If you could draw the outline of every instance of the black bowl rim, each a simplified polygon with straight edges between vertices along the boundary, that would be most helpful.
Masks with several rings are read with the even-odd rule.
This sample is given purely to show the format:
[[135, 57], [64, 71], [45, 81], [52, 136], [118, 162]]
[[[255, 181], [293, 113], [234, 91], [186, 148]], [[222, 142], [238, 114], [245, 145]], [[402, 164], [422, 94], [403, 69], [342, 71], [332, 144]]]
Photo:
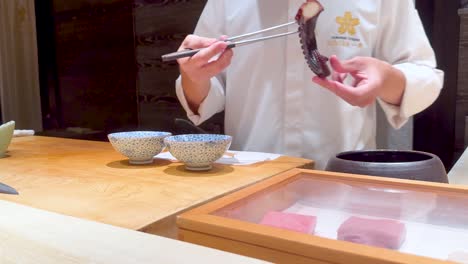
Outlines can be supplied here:
[[[390, 166], [400, 164], [414, 164], [425, 163], [432, 160], [437, 160], [441, 159], [439, 158], [435, 155], [431, 153], [421, 151], [413, 150], [405, 150], [383, 149], [376, 149], [374, 150], [357, 150], [347, 151], [341, 152], [335, 155], [332, 159], [336, 159], [342, 162], [355, 164], [358, 163], [362, 164], [381, 165], [386, 165]], [[429, 156], [431, 158], [427, 159], [418, 161], [396, 162], [380, 162], [358, 161], [354, 161], [341, 158], [339, 156], [345, 155], [363, 153], [367, 153], [384, 152], [411, 153]]]

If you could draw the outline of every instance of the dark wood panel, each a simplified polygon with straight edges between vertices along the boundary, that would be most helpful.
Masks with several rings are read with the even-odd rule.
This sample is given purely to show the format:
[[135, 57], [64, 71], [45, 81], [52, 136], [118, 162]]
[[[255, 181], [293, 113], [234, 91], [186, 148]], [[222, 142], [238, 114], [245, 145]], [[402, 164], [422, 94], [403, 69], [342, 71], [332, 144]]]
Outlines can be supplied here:
[[465, 142], [465, 135], [468, 131], [465, 131], [465, 118], [468, 117], [468, 8], [466, 9], [460, 9], [460, 36], [459, 53], [458, 82], [456, 112], [456, 134], [455, 132], [456, 139], [456, 143], [455, 147], [456, 151], [461, 152], [464, 150], [464, 147], [468, 142]]
[[39, 68], [39, 77], [42, 115], [43, 121], [43, 129], [46, 130], [54, 129], [62, 126], [62, 121], [60, 100], [58, 100], [58, 91], [56, 62], [54, 21], [53, 6], [52, 1], [35, 0], [36, 31], [37, 33], [38, 60]]
[[[175, 133], [187, 132], [187, 127], [176, 126], [175, 119], [187, 119], [185, 112], [176, 98], [174, 85], [179, 73], [177, 62], [163, 63], [160, 55], [175, 51], [187, 35], [192, 33], [207, 0], [83, 0], [69, 1], [47, 0], [39, 2], [38, 22], [42, 30], [38, 30], [41, 77], [41, 87], [47, 133], [56, 136], [82, 138], [82, 135], [70, 134], [65, 128], [70, 127], [83, 127], [101, 131], [101, 140], [106, 133], [120, 130], [141, 129], [163, 130]], [[220, 113], [201, 126], [209, 132], [222, 133], [224, 114]]]
[[[177, 62], [162, 63], [161, 55], [176, 51], [185, 37], [193, 32], [197, 22], [207, 0], [183, 0], [162, 1], [136, 0], [134, 8], [135, 18], [135, 30], [136, 56], [138, 72], [137, 77], [137, 88], [139, 96], [139, 118], [140, 126], [144, 128], [170, 131], [177, 134], [186, 131], [176, 125], [174, 121], [178, 118], [187, 119], [186, 114], [176, 98], [174, 85], [179, 73]], [[219, 114], [201, 126], [210, 132], [221, 133], [223, 129], [223, 114]]]
[[468, 7], [468, 0], [460, 0], [461, 4], [461, 7]]
[[133, 2], [129, 0], [67, 1], [53, 0], [56, 47], [58, 90], [61, 102], [61, 108], [63, 127], [84, 127], [102, 131], [106, 133], [113, 131], [133, 128], [137, 126], [137, 104], [135, 84], [136, 80], [136, 70], [134, 50]]
[[460, 2], [454, 1], [422, 0], [417, 0], [416, 4], [431, 42], [436, 53], [439, 68], [445, 72], [444, 87], [437, 101], [429, 108], [415, 117], [414, 144], [414, 149], [430, 152], [440, 156], [448, 171], [454, 163], [455, 141], [455, 111], [457, 87], [458, 60], [459, 18], [457, 14]]
[[137, 86], [139, 97], [139, 122], [142, 127], [168, 131], [178, 133], [174, 122], [175, 118], [185, 118], [186, 114], [176, 98], [174, 87], [175, 81], [179, 74], [177, 62], [162, 63], [161, 55], [177, 50], [186, 35], [192, 33], [205, 4], [206, 0], [178, 1], [154, 1], [136, 0], [134, 8], [135, 18], [135, 34], [137, 69]]

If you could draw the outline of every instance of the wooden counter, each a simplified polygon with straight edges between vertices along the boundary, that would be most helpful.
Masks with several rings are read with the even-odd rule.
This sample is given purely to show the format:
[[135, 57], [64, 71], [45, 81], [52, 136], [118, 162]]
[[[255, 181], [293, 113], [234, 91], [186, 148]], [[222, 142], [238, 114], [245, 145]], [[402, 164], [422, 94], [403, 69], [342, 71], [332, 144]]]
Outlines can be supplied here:
[[171, 237], [176, 237], [175, 217], [180, 213], [188, 209], [295, 167], [313, 167], [313, 161], [299, 158], [283, 157], [276, 160], [248, 166], [232, 166], [215, 164], [212, 172], [198, 173], [186, 171], [181, 163], [174, 163], [164, 160], [155, 160], [155, 164], [144, 166], [129, 166], [127, 159], [115, 151], [108, 142], [100, 142], [36, 136], [32, 137], [14, 138], [9, 148], [9, 157], [0, 159], [0, 181], [13, 187], [19, 192], [19, 196], [0, 194], [0, 199], [2, 199], [37, 208], [135, 230]]
[[39, 263], [56, 264], [85, 264], [89, 263], [98, 264], [158, 263], [184, 264], [189, 263], [230, 263], [235, 264], [239, 263], [260, 264], [266, 262], [196, 245], [108, 225], [85, 220], [32, 208], [0, 200], [0, 209], [2, 213], [0, 217], [0, 263], [5, 264], [10, 263], [33, 264]]

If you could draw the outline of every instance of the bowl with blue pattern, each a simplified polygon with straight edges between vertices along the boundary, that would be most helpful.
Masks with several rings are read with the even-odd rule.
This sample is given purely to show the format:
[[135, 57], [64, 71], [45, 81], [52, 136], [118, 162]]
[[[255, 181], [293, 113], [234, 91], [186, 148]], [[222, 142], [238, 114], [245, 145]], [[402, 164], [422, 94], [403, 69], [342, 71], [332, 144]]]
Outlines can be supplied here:
[[153, 163], [154, 156], [160, 153], [165, 146], [164, 142], [164, 138], [173, 135], [169, 132], [151, 131], [130, 131], [128, 132], [120, 132], [108, 134], [108, 139], [116, 151], [129, 158], [129, 163], [137, 165]]
[[186, 134], [182, 135], [176, 135], [165, 138], [164, 141], [169, 152], [178, 160], [184, 164], [187, 170], [196, 171], [201, 171], [210, 170], [212, 167], [212, 163], [221, 158], [223, 155], [229, 148], [232, 141], [232, 137], [228, 135], [212, 134]]

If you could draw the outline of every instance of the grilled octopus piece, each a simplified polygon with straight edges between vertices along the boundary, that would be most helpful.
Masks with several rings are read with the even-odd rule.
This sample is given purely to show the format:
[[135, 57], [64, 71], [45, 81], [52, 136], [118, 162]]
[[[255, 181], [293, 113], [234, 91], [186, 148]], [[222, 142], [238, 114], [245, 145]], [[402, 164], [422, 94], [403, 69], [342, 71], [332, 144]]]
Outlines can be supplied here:
[[330, 74], [330, 70], [327, 64], [328, 58], [320, 54], [317, 48], [317, 44], [315, 34], [315, 30], [317, 19], [320, 13], [324, 10], [322, 5], [316, 0], [308, 0], [301, 5], [295, 18], [299, 26], [299, 32], [300, 40], [304, 56], [310, 69], [319, 77], [324, 78], [328, 77]]

